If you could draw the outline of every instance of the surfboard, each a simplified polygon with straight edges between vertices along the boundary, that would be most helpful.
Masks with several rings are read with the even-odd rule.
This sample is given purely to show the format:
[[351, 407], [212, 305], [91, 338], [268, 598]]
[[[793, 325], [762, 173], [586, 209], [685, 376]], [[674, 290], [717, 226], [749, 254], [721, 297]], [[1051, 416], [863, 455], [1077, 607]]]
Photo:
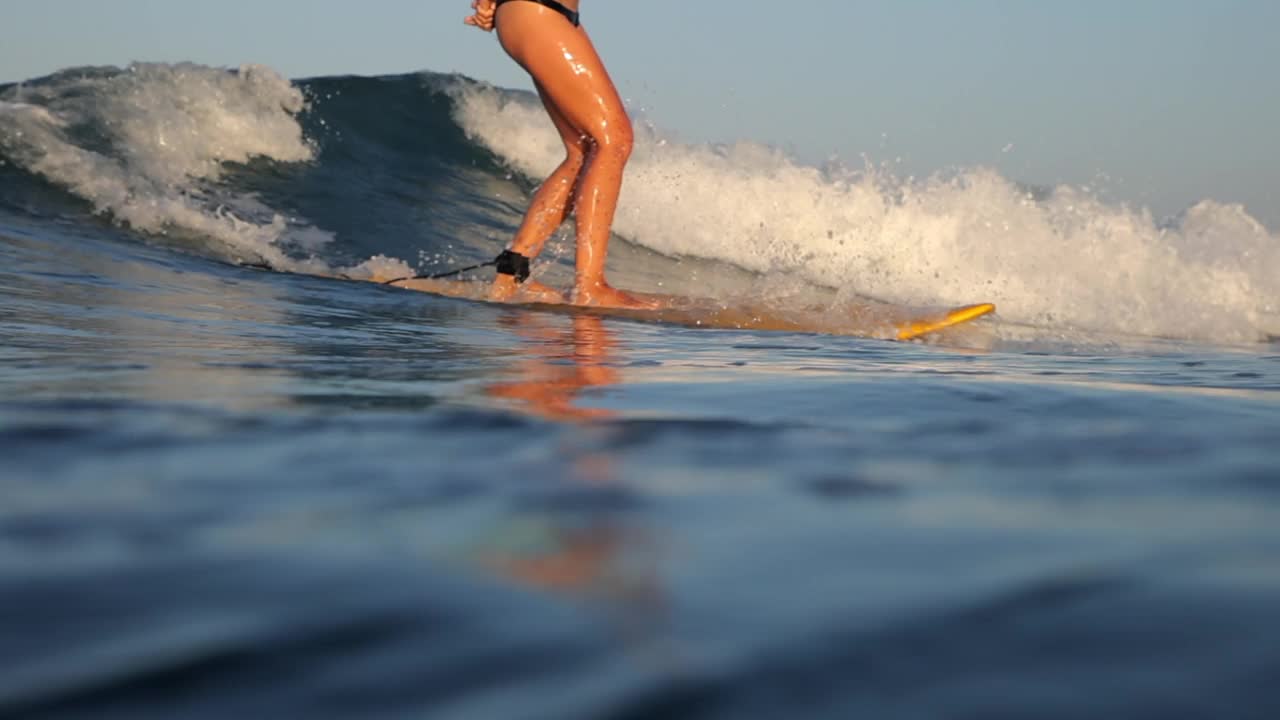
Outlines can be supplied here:
[[994, 303], [981, 303], [958, 307], [922, 308], [867, 301], [831, 308], [807, 308], [789, 309], [767, 308], [756, 303], [730, 304], [712, 299], [638, 293], [632, 295], [658, 301], [661, 307], [654, 309], [590, 306], [521, 300], [495, 301], [488, 298], [489, 282], [433, 279], [413, 279], [396, 282], [391, 287], [439, 296], [552, 312], [589, 314], [633, 320], [702, 328], [802, 332], [911, 341], [966, 323], [996, 312]]

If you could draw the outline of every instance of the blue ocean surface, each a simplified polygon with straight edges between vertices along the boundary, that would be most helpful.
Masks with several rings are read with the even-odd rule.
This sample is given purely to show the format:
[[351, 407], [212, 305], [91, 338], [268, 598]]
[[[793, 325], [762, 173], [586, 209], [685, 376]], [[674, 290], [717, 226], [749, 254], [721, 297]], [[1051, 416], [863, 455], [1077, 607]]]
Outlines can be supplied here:
[[[761, 145], [685, 146], [642, 124], [609, 264], [616, 285], [782, 307], [847, 304], [861, 297], [916, 306], [997, 301], [999, 316], [912, 344], [874, 337], [683, 327], [442, 298], [333, 276], [445, 270], [486, 260], [504, 246], [557, 145], [531, 96], [441, 74], [287, 81], [268, 69], [142, 65], [78, 69], [0, 89], [0, 718], [430, 717], [435, 718], [1277, 718], [1280, 701], [1280, 241], [1241, 208], [1207, 201], [1166, 220], [1071, 189], [1027, 186], [978, 169], [925, 180], [899, 180], [875, 170], [808, 169]], [[571, 278], [572, 230], [566, 227], [534, 270], [549, 283]]]

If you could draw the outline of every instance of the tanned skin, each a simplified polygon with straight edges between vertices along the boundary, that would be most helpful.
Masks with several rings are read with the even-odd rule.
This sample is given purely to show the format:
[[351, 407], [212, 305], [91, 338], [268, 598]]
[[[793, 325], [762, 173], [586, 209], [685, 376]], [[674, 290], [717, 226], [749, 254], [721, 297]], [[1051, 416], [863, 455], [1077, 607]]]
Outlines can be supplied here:
[[[487, 32], [497, 29], [498, 39], [508, 55], [531, 75], [538, 93], [566, 147], [566, 159], [537, 190], [509, 249], [530, 258], [537, 256], [551, 235], [574, 213], [577, 224], [576, 278], [570, 301], [576, 304], [633, 308], [657, 308], [661, 302], [616, 289], [605, 281], [605, 265], [611, 229], [621, 189], [624, 169], [633, 148], [633, 128], [618, 93], [584, 28], [576, 27], [557, 11], [533, 2], [507, 2], [497, 9], [495, 0], [473, 0], [473, 14], [464, 22]], [[491, 288], [490, 298], [564, 302], [560, 291], [532, 280], [519, 285], [511, 275], [499, 275]], [[562, 0], [565, 6], [577, 12], [579, 0]]]

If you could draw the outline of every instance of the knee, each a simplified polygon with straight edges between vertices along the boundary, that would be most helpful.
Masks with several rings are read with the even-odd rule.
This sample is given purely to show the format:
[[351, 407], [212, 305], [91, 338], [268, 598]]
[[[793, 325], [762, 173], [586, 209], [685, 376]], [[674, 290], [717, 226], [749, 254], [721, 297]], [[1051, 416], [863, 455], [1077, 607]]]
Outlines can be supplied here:
[[580, 170], [583, 166], [592, 144], [588, 137], [584, 136], [576, 142], [566, 142], [566, 158], [562, 164], [563, 168], [576, 172]]
[[630, 157], [634, 146], [634, 132], [630, 122], [625, 116], [620, 120], [602, 123], [592, 135], [593, 148], [595, 152], [605, 154], [624, 161]]

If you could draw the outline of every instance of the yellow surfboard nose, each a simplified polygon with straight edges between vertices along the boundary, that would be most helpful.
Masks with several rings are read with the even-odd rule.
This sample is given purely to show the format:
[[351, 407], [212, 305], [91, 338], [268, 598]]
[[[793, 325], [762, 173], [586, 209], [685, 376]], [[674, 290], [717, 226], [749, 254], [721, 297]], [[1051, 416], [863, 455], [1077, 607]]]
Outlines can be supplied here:
[[914, 320], [899, 326], [897, 340], [911, 340], [932, 332], [970, 321], [995, 312], [996, 306], [991, 303], [982, 303], [949, 310], [937, 317]]

